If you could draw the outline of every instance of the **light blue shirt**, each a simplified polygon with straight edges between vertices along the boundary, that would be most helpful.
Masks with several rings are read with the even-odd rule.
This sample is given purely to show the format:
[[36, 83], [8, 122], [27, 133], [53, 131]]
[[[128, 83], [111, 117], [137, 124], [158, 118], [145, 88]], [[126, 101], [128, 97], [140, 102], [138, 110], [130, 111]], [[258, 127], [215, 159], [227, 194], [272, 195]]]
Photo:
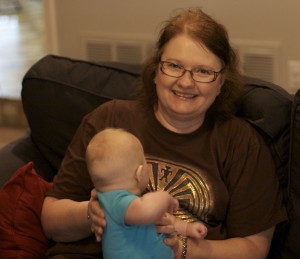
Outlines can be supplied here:
[[102, 193], [98, 192], [98, 197], [101, 206], [105, 213], [105, 218], [107, 222], [107, 226], [104, 228], [104, 232], [102, 238], [102, 244], [103, 254], [105, 259], [127, 258], [134, 259], [163, 259], [174, 258], [174, 254], [172, 248], [165, 245], [163, 241], [165, 235], [156, 233], [156, 228], [154, 224], [148, 225], [126, 225], [124, 221], [126, 212], [129, 205], [137, 196], [127, 191], [121, 190]]

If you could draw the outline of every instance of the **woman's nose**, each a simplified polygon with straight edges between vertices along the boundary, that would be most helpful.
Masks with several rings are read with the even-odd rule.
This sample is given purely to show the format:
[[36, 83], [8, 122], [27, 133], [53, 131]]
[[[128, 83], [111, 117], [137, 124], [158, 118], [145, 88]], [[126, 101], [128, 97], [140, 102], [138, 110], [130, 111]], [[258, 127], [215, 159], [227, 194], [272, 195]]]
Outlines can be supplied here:
[[186, 70], [184, 74], [179, 78], [178, 79], [178, 83], [183, 87], [190, 87], [194, 86], [195, 82], [192, 77], [192, 75], [190, 71]]

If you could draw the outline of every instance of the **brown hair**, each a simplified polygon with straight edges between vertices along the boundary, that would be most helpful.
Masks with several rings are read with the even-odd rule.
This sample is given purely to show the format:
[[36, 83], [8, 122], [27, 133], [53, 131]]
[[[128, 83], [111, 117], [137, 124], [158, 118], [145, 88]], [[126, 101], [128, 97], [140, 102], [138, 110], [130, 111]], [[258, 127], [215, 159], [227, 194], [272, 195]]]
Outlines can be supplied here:
[[222, 60], [224, 67], [225, 80], [220, 93], [211, 107], [208, 112], [214, 117], [226, 118], [232, 115], [235, 110], [236, 103], [240, 97], [241, 91], [241, 77], [238, 68], [238, 61], [236, 53], [230, 45], [227, 32], [223, 25], [220, 24], [206, 14], [199, 8], [192, 8], [190, 9], [180, 9], [178, 14], [168, 20], [162, 28], [156, 46], [155, 53], [145, 64], [142, 75], [143, 86], [141, 87], [140, 98], [146, 108], [152, 110], [157, 104], [157, 95], [154, 81], [153, 81], [166, 44], [173, 38], [180, 34], [186, 34], [204, 45], [213, 53]]

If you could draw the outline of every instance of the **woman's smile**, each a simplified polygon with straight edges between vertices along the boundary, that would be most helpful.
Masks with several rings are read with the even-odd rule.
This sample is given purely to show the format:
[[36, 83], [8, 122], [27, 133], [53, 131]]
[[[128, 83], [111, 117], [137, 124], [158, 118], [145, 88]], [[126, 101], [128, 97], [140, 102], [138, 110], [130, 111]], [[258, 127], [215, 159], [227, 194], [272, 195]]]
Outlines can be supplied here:
[[182, 92], [180, 92], [175, 90], [171, 90], [173, 94], [177, 96], [178, 97], [179, 97], [184, 100], [185, 99], [193, 99], [197, 97], [199, 95], [193, 94]]

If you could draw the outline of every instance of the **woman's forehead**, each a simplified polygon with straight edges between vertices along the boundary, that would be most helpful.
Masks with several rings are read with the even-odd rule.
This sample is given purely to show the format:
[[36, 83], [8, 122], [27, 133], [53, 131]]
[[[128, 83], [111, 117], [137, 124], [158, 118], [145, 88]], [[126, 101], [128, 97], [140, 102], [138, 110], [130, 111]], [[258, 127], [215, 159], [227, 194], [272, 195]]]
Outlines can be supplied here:
[[222, 68], [222, 61], [213, 53], [206, 47], [204, 43], [199, 42], [185, 34], [180, 34], [171, 39], [165, 46], [162, 55], [162, 60], [171, 60], [185, 64], [190, 66], [194, 66], [205, 65], [214, 68]]

